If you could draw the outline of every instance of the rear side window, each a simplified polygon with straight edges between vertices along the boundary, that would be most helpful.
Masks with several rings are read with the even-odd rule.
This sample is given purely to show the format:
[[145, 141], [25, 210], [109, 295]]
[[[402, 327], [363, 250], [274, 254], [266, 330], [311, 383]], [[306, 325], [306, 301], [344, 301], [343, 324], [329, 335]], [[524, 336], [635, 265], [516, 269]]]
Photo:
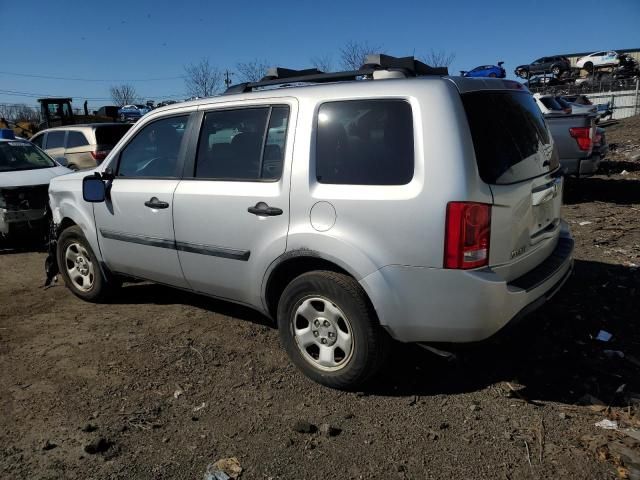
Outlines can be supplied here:
[[557, 154], [553, 148], [552, 141], [542, 114], [531, 95], [525, 92], [484, 92], [463, 93], [462, 99], [467, 116], [475, 151], [477, 164], [482, 181], [491, 184], [506, 184], [526, 180], [550, 171], [557, 166]]
[[401, 100], [356, 100], [324, 103], [320, 106], [317, 116], [316, 161], [316, 176], [319, 183], [336, 184], [369, 185], [401, 185], [409, 183], [413, 177], [414, 169], [414, 145], [412, 112], [409, 103]]
[[123, 124], [121, 125], [109, 125], [99, 126], [95, 128], [96, 144], [103, 146], [107, 146], [114, 147], [118, 142], [131, 127], [133, 125], [127, 124]]
[[50, 131], [47, 135], [46, 145], [46, 149], [60, 148], [64, 148], [64, 143], [66, 131]]
[[260, 107], [206, 112], [200, 135], [196, 163], [195, 177], [222, 180], [242, 180], [253, 181], [260, 180], [275, 181], [281, 177], [289, 112], [288, 106]]
[[66, 148], [73, 148], [88, 145], [89, 143], [85, 136], [82, 132], [74, 131], [69, 131], [67, 137], [67, 142]]

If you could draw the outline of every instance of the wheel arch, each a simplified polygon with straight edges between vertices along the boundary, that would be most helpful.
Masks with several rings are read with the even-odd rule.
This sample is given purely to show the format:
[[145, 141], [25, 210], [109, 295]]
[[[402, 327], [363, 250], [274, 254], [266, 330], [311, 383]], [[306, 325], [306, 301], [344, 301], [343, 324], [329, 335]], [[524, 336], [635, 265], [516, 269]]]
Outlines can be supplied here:
[[263, 301], [266, 312], [275, 320], [277, 316], [277, 309], [279, 300], [285, 288], [292, 280], [298, 276], [311, 271], [320, 270], [331, 271], [347, 275], [357, 280], [358, 276], [345, 265], [337, 259], [330, 259], [316, 251], [303, 249], [287, 252], [272, 264], [263, 281]]

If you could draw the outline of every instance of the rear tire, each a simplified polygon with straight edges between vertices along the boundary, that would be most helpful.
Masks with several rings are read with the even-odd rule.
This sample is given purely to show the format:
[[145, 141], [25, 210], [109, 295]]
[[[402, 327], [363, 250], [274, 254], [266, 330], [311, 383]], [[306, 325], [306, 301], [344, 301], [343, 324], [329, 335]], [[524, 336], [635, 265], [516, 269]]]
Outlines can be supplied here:
[[104, 273], [89, 243], [86, 239], [80, 227], [74, 225], [64, 230], [58, 238], [56, 255], [60, 274], [62, 275], [66, 285], [74, 295], [86, 301], [97, 303], [101, 303], [110, 299], [122, 284], [118, 279]]
[[321, 384], [332, 388], [350, 390], [360, 386], [377, 373], [387, 357], [391, 339], [378, 323], [375, 313], [363, 289], [352, 277], [331, 271], [315, 271], [303, 274], [296, 278], [285, 288], [278, 305], [278, 325], [281, 342], [292, 362], [308, 377]]
[[494, 78], [498, 77], [497, 76], [495, 73], [491, 73], [490, 72], [489, 77]]

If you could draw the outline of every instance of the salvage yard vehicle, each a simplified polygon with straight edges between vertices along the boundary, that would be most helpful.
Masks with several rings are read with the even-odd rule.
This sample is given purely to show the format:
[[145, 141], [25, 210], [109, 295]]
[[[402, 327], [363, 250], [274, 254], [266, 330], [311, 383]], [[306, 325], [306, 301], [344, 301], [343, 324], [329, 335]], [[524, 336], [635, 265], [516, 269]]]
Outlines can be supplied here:
[[620, 61], [618, 53], [614, 51], [598, 51], [582, 57], [577, 60], [576, 65], [579, 68], [589, 70], [587, 71], [592, 71], [594, 67], [609, 66], [618, 65]]
[[466, 77], [479, 78], [487, 77], [494, 78], [506, 78], [506, 70], [501, 66], [505, 63], [499, 61], [497, 65], [486, 65], [477, 67], [469, 71], [461, 71], [462, 76]]
[[403, 342], [476, 342], [491, 336], [544, 303], [560, 289], [572, 272], [573, 238], [560, 216], [563, 181], [552, 137], [530, 93], [518, 81], [448, 77], [445, 69], [433, 68], [409, 57], [371, 56], [359, 71], [328, 73], [273, 68], [267, 80], [231, 86], [224, 95], [177, 104], [152, 111], [135, 125], [93, 173], [79, 172], [53, 180], [49, 191], [57, 238], [49, 248], [58, 265], [49, 263], [48, 281], [59, 271], [72, 293], [88, 302], [106, 301], [127, 278], [144, 279], [247, 305], [277, 321], [282, 344], [294, 364], [313, 380], [330, 387], [352, 389], [371, 378], [385, 361], [391, 338]]
[[546, 122], [551, 132], [558, 150], [560, 165], [566, 175], [584, 176], [594, 174], [598, 169], [600, 163], [608, 150], [604, 130], [597, 131], [596, 126], [596, 115], [592, 113], [584, 114], [561, 114], [554, 113], [545, 115]]
[[77, 125], [63, 127], [59, 127], [43, 130], [29, 140], [44, 150], [57, 161], [73, 170], [93, 168], [100, 164], [125, 133], [131, 128], [131, 124], [113, 123], [99, 123], [95, 124]]
[[136, 121], [151, 110], [148, 106], [144, 105], [125, 105], [118, 110], [118, 114], [121, 121]]
[[558, 76], [572, 68], [568, 58], [561, 56], [552, 56], [550, 57], [542, 57], [534, 61], [530, 64], [520, 65], [514, 71], [516, 76], [526, 79], [533, 75], [551, 73], [556, 76]]
[[8, 129], [0, 129], [0, 239], [11, 238], [23, 234], [31, 236], [34, 240], [38, 238], [43, 241], [47, 230], [48, 185], [51, 178], [71, 172], [66, 168], [60, 165], [31, 143], [25, 140], [16, 138], [13, 131]]

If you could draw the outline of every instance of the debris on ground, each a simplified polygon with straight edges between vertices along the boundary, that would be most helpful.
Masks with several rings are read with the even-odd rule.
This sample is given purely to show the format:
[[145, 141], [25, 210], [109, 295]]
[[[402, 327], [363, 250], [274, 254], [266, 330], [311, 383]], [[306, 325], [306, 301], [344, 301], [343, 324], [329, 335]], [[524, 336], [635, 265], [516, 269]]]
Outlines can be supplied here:
[[208, 465], [204, 476], [204, 480], [233, 480], [238, 479], [241, 475], [243, 470], [237, 458], [235, 457], [221, 459], [212, 464]]
[[317, 427], [311, 423], [307, 421], [303, 420], [296, 420], [292, 427], [295, 432], [302, 433], [314, 433], [317, 431]]
[[84, 452], [91, 454], [97, 454], [107, 452], [114, 444], [113, 442], [103, 437], [101, 437], [89, 443], [84, 446]]

